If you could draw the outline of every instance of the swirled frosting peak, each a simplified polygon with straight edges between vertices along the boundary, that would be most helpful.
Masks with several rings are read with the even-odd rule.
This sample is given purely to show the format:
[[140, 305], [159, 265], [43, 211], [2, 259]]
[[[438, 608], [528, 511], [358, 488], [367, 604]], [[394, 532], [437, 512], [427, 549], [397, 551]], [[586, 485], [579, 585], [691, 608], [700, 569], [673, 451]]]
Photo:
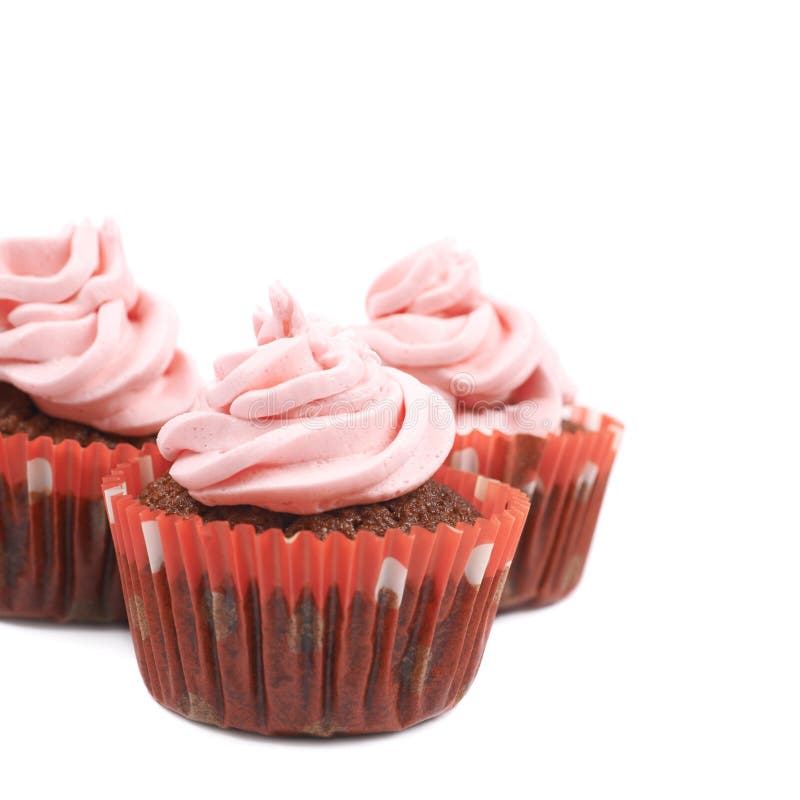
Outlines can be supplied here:
[[42, 411], [52, 416], [83, 423], [115, 434], [136, 436], [155, 433], [166, 419], [193, 406], [199, 384], [193, 367], [184, 354], [176, 349], [177, 320], [170, 306], [150, 294], [138, 289], [128, 271], [118, 231], [109, 221], [99, 229], [85, 223], [71, 228], [61, 237], [49, 239], [19, 239], [0, 242], [0, 379], [29, 394]]
[[378, 318], [400, 313], [453, 316], [473, 310], [481, 301], [477, 263], [471, 255], [456, 249], [452, 242], [445, 240], [423, 248], [391, 267], [374, 282], [368, 293], [367, 310], [370, 318]]
[[413, 490], [430, 478], [447, 456], [455, 436], [455, 424], [450, 406], [435, 392], [403, 372], [382, 366], [379, 357], [360, 340], [304, 316], [287, 292], [277, 285], [270, 291], [271, 313], [257, 312], [254, 321], [258, 346], [217, 360], [215, 367], [217, 380], [207, 391], [208, 409], [187, 413], [170, 420], [161, 430], [157, 442], [164, 456], [174, 462], [170, 474], [198, 501], [207, 505], [251, 504], [279, 512], [306, 514], [389, 499]]
[[446, 241], [422, 249], [392, 266], [375, 281], [368, 293], [366, 306], [371, 322], [356, 331], [380, 356], [385, 363], [404, 370], [441, 392], [456, 407], [459, 430], [474, 427], [500, 427], [512, 432], [544, 433], [559, 430], [564, 402], [570, 402], [574, 391], [555, 352], [530, 314], [486, 297], [480, 290], [477, 266], [473, 258]]

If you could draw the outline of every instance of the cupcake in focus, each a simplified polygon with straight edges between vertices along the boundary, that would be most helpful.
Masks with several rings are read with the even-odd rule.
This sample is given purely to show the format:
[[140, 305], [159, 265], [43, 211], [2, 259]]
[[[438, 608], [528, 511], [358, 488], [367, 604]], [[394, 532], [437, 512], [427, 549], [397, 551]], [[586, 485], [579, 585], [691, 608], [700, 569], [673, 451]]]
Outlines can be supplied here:
[[128, 271], [117, 229], [108, 222], [99, 229], [83, 223], [54, 238], [0, 241], [0, 617], [9, 617], [88, 622], [125, 621], [126, 615], [100, 484], [102, 478], [116, 464], [142, 455], [142, 469], [147, 473], [150, 454], [157, 454], [154, 436], [166, 420], [193, 407], [199, 383], [191, 362], [176, 347], [177, 321], [171, 307], [137, 287]]
[[207, 408], [176, 416], [161, 428], [154, 481], [143, 480], [137, 459], [114, 470], [104, 485], [140, 671], [151, 694], [163, 705], [196, 721], [262, 733], [323, 736], [397, 731], [441, 713], [458, 702], [475, 676], [529, 504], [523, 493], [497, 482], [442, 466], [452, 447], [456, 425], [450, 407], [439, 395], [408, 374], [385, 367], [364, 343], [304, 317], [285, 290], [272, 288], [272, 313], [255, 315], [256, 347], [218, 359], [215, 382], [206, 391]]
[[456, 411], [457, 435], [449, 462], [452, 466], [498, 479], [524, 490], [533, 503], [507, 583], [500, 608], [548, 605], [565, 597], [578, 583], [585, 564], [610, 471], [622, 433], [622, 425], [613, 418], [574, 404], [575, 391], [557, 356], [530, 313], [486, 296], [481, 290], [477, 265], [473, 257], [445, 241], [422, 249], [392, 266], [375, 280], [367, 295], [369, 323], [356, 331], [387, 364], [405, 371], [442, 393]]

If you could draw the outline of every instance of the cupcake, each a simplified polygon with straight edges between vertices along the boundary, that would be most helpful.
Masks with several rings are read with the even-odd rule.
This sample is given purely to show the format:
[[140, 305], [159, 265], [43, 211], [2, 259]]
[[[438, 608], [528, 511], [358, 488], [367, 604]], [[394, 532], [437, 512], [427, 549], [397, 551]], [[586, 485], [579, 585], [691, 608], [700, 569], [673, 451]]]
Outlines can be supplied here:
[[176, 347], [177, 321], [168, 305], [138, 288], [129, 274], [116, 228], [109, 222], [99, 229], [82, 223], [56, 238], [0, 241], [0, 617], [89, 622], [125, 621], [126, 615], [100, 484], [113, 466], [138, 456], [145, 476], [150, 468], [150, 454], [157, 455], [154, 436], [166, 420], [192, 407], [199, 384], [191, 363]]
[[526, 495], [504, 484], [442, 466], [452, 447], [456, 425], [450, 408], [438, 394], [403, 372], [386, 368], [365, 344], [320, 323], [307, 321], [284, 289], [271, 291], [272, 313], [255, 315], [256, 347], [220, 358], [202, 409], [175, 417], [160, 430], [152, 482], [144, 478], [139, 457], [113, 470], [104, 485], [136, 652], [146, 686], [160, 704], [193, 720], [260, 733], [323, 736], [397, 731], [443, 712], [457, 703], [475, 676], [529, 505]]
[[482, 294], [475, 259], [446, 241], [424, 248], [399, 262], [380, 275], [368, 292], [366, 305], [370, 323], [356, 331], [387, 364], [405, 371], [440, 392], [454, 408], [458, 429], [449, 465], [500, 480], [526, 491], [533, 505], [502, 597], [501, 608], [545, 606], [560, 600], [575, 588], [583, 571], [609, 475], [622, 433], [622, 425], [611, 417], [574, 404], [574, 386], [531, 314]]

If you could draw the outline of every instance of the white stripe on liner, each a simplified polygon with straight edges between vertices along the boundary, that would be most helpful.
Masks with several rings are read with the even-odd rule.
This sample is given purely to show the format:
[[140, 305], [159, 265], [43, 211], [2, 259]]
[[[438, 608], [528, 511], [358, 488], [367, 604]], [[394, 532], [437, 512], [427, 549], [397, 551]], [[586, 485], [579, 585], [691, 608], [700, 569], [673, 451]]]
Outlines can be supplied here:
[[485, 499], [488, 488], [490, 484], [499, 482], [484, 476], [479, 476], [476, 481], [474, 491], [474, 495], [478, 500], [482, 501]]
[[152, 459], [151, 455], [146, 455], [139, 458], [139, 466], [140, 476], [143, 489], [154, 480], [154, 473]]
[[31, 459], [27, 463], [27, 482], [29, 494], [36, 493], [51, 494], [53, 486], [53, 476], [51, 464], [47, 459], [40, 457]]
[[160, 537], [160, 531], [156, 521], [151, 520], [142, 522], [141, 526], [150, 566], [152, 573], [156, 573], [164, 563], [164, 558], [162, 545]]
[[525, 492], [529, 498], [532, 500], [537, 489], [544, 492], [544, 483], [539, 479], [537, 478], [525, 484], [520, 489]]
[[479, 586], [482, 581], [492, 553], [493, 543], [485, 543], [474, 548], [468, 559], [465, 568], [465, 577], [470, 584], [474, 586]]
[[115, 524], [115, 519], [111, 499], [115, 495], [127, 493], [127, 488], [125, 482], [123, 482], [119, 485], [111, 488], [105, 491], [105, 498], [108, 517], [111, 524]]
[[408, 570], [400, 561], [392, 557], [386, 557], [382, 563], [375, 590], [375, 599], [377, 600], [382, 589], [387, 589], [395, 593], [398, 599], [398, 606], [401, 601], [404, 591]]
[[586, 463], [577, 481], [576, 492], [579, 496], [584, 494], [587, 498], [595, 483], [599, 473], [599, 469], [598, 465], [591, 461]]
[[454, 469], [466, 472], [477, 473], [479, 466], [479, 460], [477, 452], [474, 448], [469, 447], [463, 449], [454, 451], [450, 457], [450, 466]]

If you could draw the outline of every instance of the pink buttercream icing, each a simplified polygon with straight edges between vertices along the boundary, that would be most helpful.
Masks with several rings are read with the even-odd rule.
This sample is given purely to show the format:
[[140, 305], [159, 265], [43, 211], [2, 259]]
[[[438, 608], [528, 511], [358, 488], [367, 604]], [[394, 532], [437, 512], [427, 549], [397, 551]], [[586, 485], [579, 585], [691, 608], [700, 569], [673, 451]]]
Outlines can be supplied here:
[[428, 246], [405, 258], [380, 275], [368, 292], [367, 311], [372, 323], [356, 330], [386, 363], [410, 373], [442, 393], [456, 407], [459, 430], [499, 427], [510, 432], [544, 433], [559, 430], [564, 402], [571, 402], [574, 392], [557, 356], [531, 314], [489, 298], [481, 293], [477, 265], [473, 257], [445, 241]]
[[439, 395], [406, 373], [382, 366], [378, 357], [362, 342], [319, 322], [308, 322], [290, 296], [277, 285], [270, 292], [272, 314], [258, 312], [254, 320], [258, 347], [220, 358], [215, 365], [217, 380], [207, 391], [208, 409], [183, 414], [165, 424], [157, 439], [164, 457], [174, 462], [170, 473], [195, 499], [207, 505], [250, 504], [281, 512], [306, 514], [393, 498], [415, 489], [433, 475], [449, 453], [456, 432], [452, 411]]
[[72, 228], [63, 236], [50, 239], [19, 239], [0, 242], [0, 378], [30, 395], [41, 410], [52, 416], [87, 424], [104, 431], [133, 436], [155, 433], [167, 419], [190, 408], [198, 392], [198, 377], [186, 356], [176, 349], [177, 320], [170, 306], [136, 287], [127, 269], [118, 231], [112, 223], [105, 223], [99, 230], [85, 223]]

